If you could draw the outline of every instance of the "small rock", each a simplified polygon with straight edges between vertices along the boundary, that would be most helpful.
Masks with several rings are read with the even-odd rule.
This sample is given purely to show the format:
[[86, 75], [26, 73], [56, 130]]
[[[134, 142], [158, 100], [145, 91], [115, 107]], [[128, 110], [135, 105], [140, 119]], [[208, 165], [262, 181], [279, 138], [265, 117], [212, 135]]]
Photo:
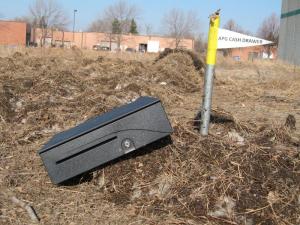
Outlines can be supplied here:
[[216, 176], [210, 176], [209, 179], [214, 180], [218, 179], [217, 178]]
[[61, 129], [58, 124], [54, 124], [51, 128], [45, 128], [41, 131], [44, 133], [56, 133], [60, 131], [61, 131]]
[[28, 79], [24, 81], [23, 86], [23, 87], [27, 88], [31, 88], [33, 85], [33, 81], [29, 79]]
[[252, 218], [248, 218], [244, 216], [238, 216], [237, 219], [239, 222], [239, 224], [250, 225], [254, 225], [254, 222]]
[[115, 88], [115, 90], [121, 90], [122, 87], [119, 83]]
[[98, 77], [98, 73], [97, 72], [93, 72], [89, 75], [93, 78]]
[[235, 204], [236, 206], [235, 200], [228, 196], [224, 196], [220, 197], [215, 206], [215, 211], [211, 211], [208, 213], [210, 216], [219, 217], [224, 217], [231, 218], [234, 214], [234, 210]]
[[287, 118], [286, 117], [285, 127], [289, 128], [291, 130], [296, 130], [296, 120], [294, 116], [290, 114], [289, 114]]
[[16, 101], [16, 108], [19, 109], [23, 106], [23, 105], [22, 101], [18, 101], [17, 103]]
[[100, 188], [104, 187], [105, 183], [105, 179], [104, 172], [99, 178], [98, 184], [99, 188]]
[[278, 195], [278, 193], [273, 191], [271, 191], [268, 193], [267, 200], [270, 205], [271, 205], [275, 204], [280, 198]]
[[168, 84], [165, 82], [160, 82], [160, 85], [164, 85], [164, 86]]
[[253, 225], [254, 223], [253, 219], [251, 218], [247, 218], [245, 222], [245, 225]]
[[132, 201], [139, 198], [141, 196], [142, 192], [140, 189], [134, 189], [134, 190], [131, 196], [131, 201]]
[[51, 96], [49, 98], [49, 102], [51, 103], [55, 103], [56, 101], [55, 97]]
[[228, 132], [228, 135], [229, 139], [239, 145], [244, 145], [245, 139], [241, 136], [235, 131], [231, 131], [233, 132]]
[[276, 137], [274, 136], [269, 139], [272, 143], [273, 142], [276, 140]]

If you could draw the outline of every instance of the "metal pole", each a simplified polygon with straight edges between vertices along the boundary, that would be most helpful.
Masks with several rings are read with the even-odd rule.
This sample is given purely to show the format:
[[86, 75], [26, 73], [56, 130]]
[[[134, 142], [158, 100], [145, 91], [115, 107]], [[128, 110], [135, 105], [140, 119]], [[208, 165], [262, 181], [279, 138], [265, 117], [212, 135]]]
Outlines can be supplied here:
[[294, 55], [293, 53], [294, 57], [293, 57], [294, 59], [294, 63], [293, 61], [294, 67], [294, 74], [296, 71], [296, 54], [297, 48], [296, 33], [296, 21], [294, 24], [293, 42], [294, 46], [294, 53], [293, 51]]
[[75, 30], [75, 15], [77, 11], [78, 10], [74, 9], [73, 14], [73, 44], [74, 42], [75, 37], [74, 39]]
[[209, 126], [210, 120], [211, 107], [212, 97], [213, 85], [214, 75], [214, 71], [216, 60], [217, 47], [218, 39], [218, 31], [220, 23], [220, 18], [219, 13], [220, 9], [217, 12], [210, 16], [210, 22], [208, 38], [208, 42], [206, 62], [205, 80], [204, 85], [204, 93], [201, 114], [201, 118], [200, 133], [205, 136], [208, 135]]

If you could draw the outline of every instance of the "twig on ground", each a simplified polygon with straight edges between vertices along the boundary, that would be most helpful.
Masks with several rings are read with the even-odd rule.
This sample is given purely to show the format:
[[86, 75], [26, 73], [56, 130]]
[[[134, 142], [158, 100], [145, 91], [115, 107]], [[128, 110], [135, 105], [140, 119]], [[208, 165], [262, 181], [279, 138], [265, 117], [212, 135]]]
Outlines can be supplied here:
[[33, 207], [23, 201], [18, 199], [14, 196], [11, 197], [12, 202], [18, 205], [27, 211], [27, 212], [31, 219], [34, 223], [39, 223], [39, 219]]

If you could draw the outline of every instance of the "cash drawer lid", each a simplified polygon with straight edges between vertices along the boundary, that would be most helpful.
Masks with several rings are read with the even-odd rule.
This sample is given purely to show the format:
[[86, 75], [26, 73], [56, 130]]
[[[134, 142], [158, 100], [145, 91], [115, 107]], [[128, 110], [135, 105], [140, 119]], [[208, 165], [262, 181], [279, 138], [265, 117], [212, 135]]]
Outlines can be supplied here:
[[67, 142], [79, 137], [90, 132], [100, 128], [105, 125], [111, 123], [129, 115], [159, 102], [161, 101], [157, 98], [149, 97], [140, 97], [135, 101], [127, 105], [121, 106], [99, 116], [93, 118], [75, 127], [57, 134], [53, 136], [53, 138], [48, 142], [44, 146], [39, 152], [39, 154], [43, 153], [49, 150]]

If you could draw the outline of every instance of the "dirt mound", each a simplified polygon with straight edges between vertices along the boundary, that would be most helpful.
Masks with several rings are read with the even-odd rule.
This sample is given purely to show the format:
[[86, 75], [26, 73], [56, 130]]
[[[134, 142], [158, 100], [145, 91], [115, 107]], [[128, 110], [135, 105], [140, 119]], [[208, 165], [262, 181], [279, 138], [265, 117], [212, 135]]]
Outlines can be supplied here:
[[[252, 92], [247, 87], [249, 80], [245, 80], [239, 87], [234, 86], [236, 82], [226, 80], [218, 85], [215, 101], [224, 108], [214, 109], [210, 131], [211, 135], [206, 138], [200, 136], [194, 125], [194, 117], [199, 108], [202, 93], [201, 89], [203, 81], [190, 56], [183, 52], [176, 52], [165, 56], [156, 62], [129, 60], [86, 55], [83, 51], [78, 53], [76, 49], [65, 53], [61, 52], [45, 55], [18, 55], [0, 59], [0, 224], [30, 224], [30, 219], [26, 211], [12, 202], [11, 195], [33, 206], [43, 224], [128, 224], [132, 223], [151, 224], [299, 224], [299, 194], [300, 176], [299, 143], [295, 132], [296, 120], [290, 116], [288, 125], [284, 126], [284, 121], [278, 126], [265, 122], [266, 115], [262, 118], [263, 126], [258, 124], [258, 119], [254, 120], [254, 112], [249, 118], [238, 117], [234, 113], [239, 109], [244, 109], [243, 114], [257, 108], [258, 92]], [[53, 135], [92, 117], [134, 100], [142, 95], [156, 96], [161, 99], [174, 129], [171, 139], [165, 139], [139, 151], [117, 160], [94, 172], [86, 174], [64, 186], [56, 186], [52, 185], [37, 153], [38, 149]], [[296, 104], [291, 100], [283, 108], [291, 110]], [[228, 111], [229, 105], [237, 108]], [[278, 103], [271, 105], [274, 111]], [[253, 109], [251, 102], [257, 103]], [[231, 94], [240, 91], [237, 95]]]
[[155, 61], [156, 62], [160, 61], [162, 59], [171, 54], [178, 53], [180, 53], [185, 54], [190, 56], [193, 62], [194, 67], [195, 65], [196, 70], [200, 70], [204, 68], [205, 68], [204, 60], [199, 57], [195, 52], [189, 50], [181, 49], [166, 49], [162, 52], [161, 52]]
[[200, 72], [195, 69], [193, 62], [189, 55], [179, 52], [177, 53], [173, 53], [168, 55], [156, 62], [150, 72], [154, 80], [160, 83], [164, 84], [164, 82], [173, 86], [177, 88], [181, 88], [184, 92], [194, 92], [199, 90], [201, 76]]

